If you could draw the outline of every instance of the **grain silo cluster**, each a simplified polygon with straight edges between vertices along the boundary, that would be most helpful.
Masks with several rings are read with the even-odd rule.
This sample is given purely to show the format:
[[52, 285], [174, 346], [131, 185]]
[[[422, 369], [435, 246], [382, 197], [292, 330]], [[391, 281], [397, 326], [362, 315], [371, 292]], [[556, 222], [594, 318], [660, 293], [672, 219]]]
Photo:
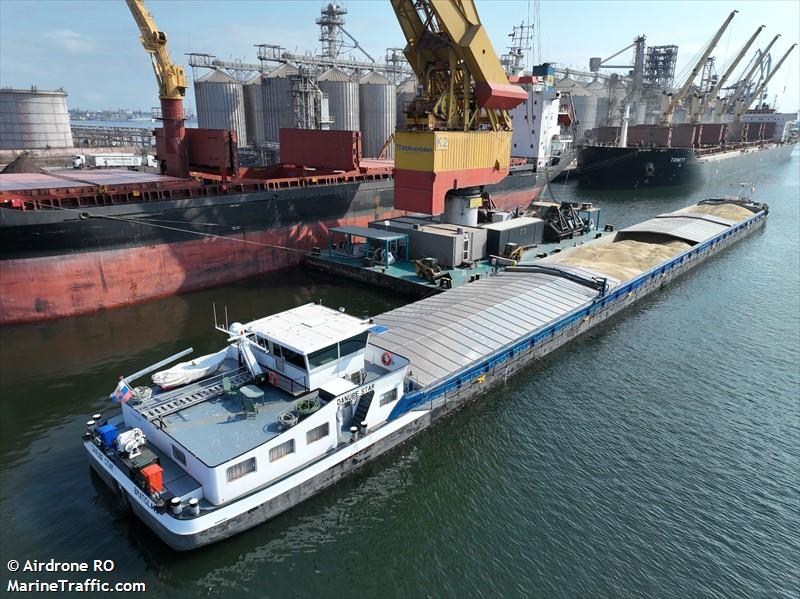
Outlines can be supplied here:
[[[239, 146], [257, 150], [269, 149], [273, 151], [278, 147], [281, 129], [292, 128], [361, 131], [363, 157], [393, 157], [391, 138], [396, 127], [404, 125], [402, 109], [414, 96], [417, 84], [399, 49], [389, 49], [385, 62], [376, 61], [357, 45], [348, 46], [350, 37], [339, 35], [346, 9], [330, 3], [322, 7], [318, 24], [321, 30], [322, 53], [290, 54], [273, 45], [257, 45], [259, 63], [226, 62], [205, 54], [190, 54], [189, 63], [193, 67], [198, 123], [200, 127], [233, 129], [237, 131]], [[347, 49], [363, 52], [369, 60], [346, 53]]]

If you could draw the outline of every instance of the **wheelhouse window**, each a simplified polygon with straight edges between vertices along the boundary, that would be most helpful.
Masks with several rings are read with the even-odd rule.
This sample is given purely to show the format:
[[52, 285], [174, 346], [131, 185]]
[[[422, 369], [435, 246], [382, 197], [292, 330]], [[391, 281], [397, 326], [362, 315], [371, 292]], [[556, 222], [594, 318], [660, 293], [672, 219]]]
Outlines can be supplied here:
[[269, 456], [270, 462], [273, 462], [293, 453], [294, 453], [295, 449], [295, 444], [294, 439], [291, 439], [281, 444], [271, 448], [269, 452]]
[[369, 332], [365, 330], [365, 332], [340, 342], [340, 356], [347, 356], [365, 349], [367, 343]]
[[305, 359], [303, 355], [281, 345], [273, 343], [273, 349], [276, 355], [283, 358], [288, 363], [293, 365], [302, 370], [306, 369]]
[[265, 338], [259, 335], [255, 335], [255, 339], [254, 340], [257, 345], [263, 350], [267, 353], [269, 353], [269, 341]]
[[309, 371], [329, 363], [335, 362], [339, 357], [337, 343], [311, 353], [308, 355]]
[[250, 473], [255, 472], [256, 468], [256, 461], [255, 457], [253, 457], [227, 468], [226, 472], [227, 476], [227, 481], [230, 482], [237, 480]]
[[307, 445], [326, 437], [329, 435], [329, 423], [325, 423], [321, 425], [312, 429], [307, 432]]

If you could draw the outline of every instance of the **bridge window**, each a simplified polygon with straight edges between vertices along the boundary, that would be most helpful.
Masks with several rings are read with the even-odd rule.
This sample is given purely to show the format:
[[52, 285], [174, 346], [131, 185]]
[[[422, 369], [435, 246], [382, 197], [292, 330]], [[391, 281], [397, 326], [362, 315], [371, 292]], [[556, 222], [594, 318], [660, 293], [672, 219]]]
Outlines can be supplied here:
[[226, 474], [228, 483], [241, 478], [250, 473], [255, 472], [256, 468], [256, 461], [255, 457], [253, 457], [227, 468]]
[[365, 332], [340, 342], [340, 356], [344, 357], [357, 352], [365, 350], [369, 334], [367, 330]]
[[267, 353], [269, 353], [269, 343], [267, 339], [259, 335], [255, 335], [255, 343], [260, 347]]
[[306, 366], [304, 356], [290, 349], [275, 343], [273, 343], [273, 349], [276, 355], [283, 358], [287, 362], [295, 366], [300, 369], [305, 370]]
[[334, 344], [311, 353], [308, 356], [309, 369], [312, 370], [329, 363], [334, 362], [338, 359], [338, 344]]

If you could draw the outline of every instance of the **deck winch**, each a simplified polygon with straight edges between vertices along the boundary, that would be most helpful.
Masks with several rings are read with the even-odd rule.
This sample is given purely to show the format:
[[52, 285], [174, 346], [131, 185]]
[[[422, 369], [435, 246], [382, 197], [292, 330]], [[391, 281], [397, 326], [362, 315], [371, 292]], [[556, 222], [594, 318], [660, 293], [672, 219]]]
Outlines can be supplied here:
[[133, 458], [141, 455], [141, 449], [146, 443], [146, 437], [143, 431], [137, 427], [121, 433], [116, 437], [116, 444], [119, 452], [127, 454], [127, 458]]

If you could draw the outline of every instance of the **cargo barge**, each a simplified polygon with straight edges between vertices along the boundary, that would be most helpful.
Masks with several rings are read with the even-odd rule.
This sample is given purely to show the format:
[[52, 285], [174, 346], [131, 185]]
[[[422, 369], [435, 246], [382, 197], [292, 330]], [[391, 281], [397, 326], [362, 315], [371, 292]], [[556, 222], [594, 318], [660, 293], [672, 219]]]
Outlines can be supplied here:
[[[134, 381], [186, 355], [186, 351], [121, 380], [113, 394], [123, 406], [106, 415], [93, 415], [82, 439], [92, 467], [146, 525], [174, 550], [187, 550], [216, 542], [269, 520], [330, 486], [359, 467], [420, 432], [445, 415], [505, 380], [518, 370], [572, 340], [761, 227], [767, 222], [768, 206], [744, 200], [708, 200], [676, 212], [663, 215], [527, 265], [521, 265], [364, 321], [317, 305], [308, 305], [244, 324], [218, 327], [228, 340], [218, 356], [220, 369], [180, 388], [166, 391], [152, 385], [134, 386]], [[169, 371], [183, 373], [195, 369], [194, 363], [183, 363]], [[212, 357], [196, 360], [205, 370]]]
[[[329, 227], [344, 225], [366, 226], [368, 222], [407, 214], [394, 208], [393, 162], [353, 159], [352, 147], [346, 168], [317, 167], [289, 164], [262, 169], [245, 169], [237, 180], [188, 179], [120, 170], [7, 174], [0, 175], [0, 325], [72, 316], [232, 282], [298, 264], [305, 252], [326, 242]], [[557, 168], [538, 169], [532, 164], [515, 164], [501, 182], [485, 187], [497, 209], [511, 211], [528, 206]]]

